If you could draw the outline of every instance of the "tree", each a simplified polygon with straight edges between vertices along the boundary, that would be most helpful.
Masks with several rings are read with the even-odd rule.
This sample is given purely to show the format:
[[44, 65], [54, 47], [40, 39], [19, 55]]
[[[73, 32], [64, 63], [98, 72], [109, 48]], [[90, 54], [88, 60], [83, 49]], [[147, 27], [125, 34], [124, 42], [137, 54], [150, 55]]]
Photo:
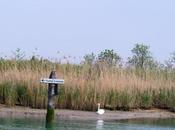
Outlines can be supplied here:
[[153, 64], [154, 66], [154, 61], [152, 56], [151, 55], [150, 51], [149, 50], [149, 46], [142, 44], [136, 44], [134, 48], [131, 50], [133, 55], [133, 56], [128, 58], [128, 63], [135, 67], [135, 68], [139, 69], [143, 69], [150, 68]]
[[19, 48], [18, 48], [14, 51], [16, 52], [11, 52], [14, 54], [15, 58], [15, 60], [22, 60], [25, 56], [25, 52], [24, 52]]
[[170, 56], [169, 60], [165, 61], [165, 63], [168, 69], [172, 69], [175, 68], [175, 50], [172, 54], [171, 52], [171, 58]]
[[98, 61], [106, 64], [107, 65], [111, 66], [109, 67], [117, 65], [121, 60], [121, 58], [118, 54], [113, 51], [115, 50], [111, 50], [105, 49], [105, 50], [101, 52], [98, 56]]
[[86, 54], [84, 57], [84, 64], [92, 65], [95, 61], [96, 57], [94, 53], [90, 53], [92, 54]]
[[171, 60], [174, 64], [175, 62], [175, 51], [170, 55], [172, 55]]

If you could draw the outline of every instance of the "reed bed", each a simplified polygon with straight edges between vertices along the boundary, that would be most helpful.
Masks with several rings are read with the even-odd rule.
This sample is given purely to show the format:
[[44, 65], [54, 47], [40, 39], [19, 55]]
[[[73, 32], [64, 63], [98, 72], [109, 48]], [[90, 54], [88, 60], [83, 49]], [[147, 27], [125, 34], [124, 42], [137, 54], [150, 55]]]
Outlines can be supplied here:
[[97, 107], [97, 103], [100, 102], [103, 108], [113, 110], [126, 110], [135, 109], [142, 108], [140, 109], [161, 108], [174, 110], [175, 106], [175, 77], [173, 71], [161, 70], [158, 69], [154, 70], [148, 70], [144, 71], [124, 68], [114, 67], [109, 68], [99, 64], [95, 65], [77, 64], [79, 65], [72, 64], [66, 63], [68, 64], [55, 63], [45, 60], [24, 60], [20, 61], [12, 60], [0, 60], [0, 103], [5, 104], [9, 106], [13, 106], [17, 105], [29, 107], [34, 108], [47, 108], [47, 85], [40, 83], [40, 78], [49, 76], [50, 72], [54, 67], [57, 73], [57, 78], [65, 78], [65, 84], [59, 87], [59, 95], [55, 97], [55, 107], [57, 108], [79, 110], [84, 110], [95, 111]]

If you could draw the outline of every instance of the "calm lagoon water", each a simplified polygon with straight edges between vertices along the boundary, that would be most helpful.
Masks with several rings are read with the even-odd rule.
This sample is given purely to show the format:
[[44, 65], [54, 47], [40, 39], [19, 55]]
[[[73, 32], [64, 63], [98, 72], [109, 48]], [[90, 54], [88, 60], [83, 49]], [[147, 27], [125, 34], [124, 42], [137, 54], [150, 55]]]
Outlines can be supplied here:
[[141, 119], [133, 120], [113, 121], [105, 121], [101, 120], [95, 121], [86, 121], [70, 120], [66, 120], [58, 119], [56, 120], [53, 128], [51, 129], [46, 129], [45, 126], [45, 120], [43, 119], [23, 118], [25, 119], [7, 118], [0, 118], [0, 130], [175, 130], [175, 119]]

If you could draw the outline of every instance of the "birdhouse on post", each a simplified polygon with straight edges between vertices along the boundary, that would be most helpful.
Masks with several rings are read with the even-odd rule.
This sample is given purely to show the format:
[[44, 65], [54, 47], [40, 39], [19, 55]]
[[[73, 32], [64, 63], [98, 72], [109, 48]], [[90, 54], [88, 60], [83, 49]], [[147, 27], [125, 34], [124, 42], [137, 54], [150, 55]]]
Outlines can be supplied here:
[[50, 124], [49, 125], [53, 123], [54, 119], [54, 106], [55, 108], [54, 103], [54, 96], [58, 95], [58, 85], [64, 84], [64, 80], [62, 79], [57, 79], [56, 76], [56, 72], [54, 71], [52, 71], [49, 77], [50, 78], [43, 78], [39, 81], [42, 83], [44, 83], [48, 84], [48, 100], [47, 109], [46, 120], [46, 124]]

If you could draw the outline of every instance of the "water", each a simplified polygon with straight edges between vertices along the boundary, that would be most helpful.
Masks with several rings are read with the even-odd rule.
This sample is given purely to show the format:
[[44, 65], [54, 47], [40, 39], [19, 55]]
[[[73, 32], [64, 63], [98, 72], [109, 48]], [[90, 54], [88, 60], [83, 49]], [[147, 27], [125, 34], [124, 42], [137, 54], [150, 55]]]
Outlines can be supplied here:
[[174, 130], [175, 128], [175, 119], [139, 119], [135, 120], [115, 121], [105, 121], [101, 120], [95, 121], [87, 121], [69, 120], [65, 120], [57, 119], [52, 129], [46, 129], [45, 126], [45, 120], [43, 119], [23, 118], [25, 119], [6, 118], [0, 118], [0, 130]]

